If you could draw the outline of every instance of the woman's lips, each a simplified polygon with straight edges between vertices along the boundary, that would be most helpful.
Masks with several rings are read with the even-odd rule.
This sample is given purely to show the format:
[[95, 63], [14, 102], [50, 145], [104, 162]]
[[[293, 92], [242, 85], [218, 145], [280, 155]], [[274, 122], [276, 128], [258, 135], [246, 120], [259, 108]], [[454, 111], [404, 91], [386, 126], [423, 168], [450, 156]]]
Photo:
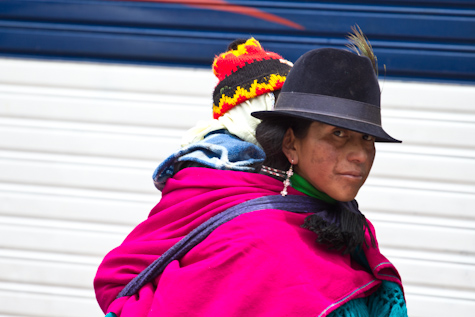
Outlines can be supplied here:
[[347, 178], [352, 179], [359, 180], [363, 178], [363, 174], [359, 172], [355, 172], [349, 171], [350, 172], [345, 172], [339, 173], [339, 175]]

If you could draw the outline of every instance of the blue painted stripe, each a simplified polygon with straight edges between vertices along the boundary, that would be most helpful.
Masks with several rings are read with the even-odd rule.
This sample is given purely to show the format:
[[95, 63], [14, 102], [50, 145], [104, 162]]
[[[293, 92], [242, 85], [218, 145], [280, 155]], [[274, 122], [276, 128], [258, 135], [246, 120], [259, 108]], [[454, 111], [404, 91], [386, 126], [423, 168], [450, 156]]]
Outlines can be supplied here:
[[160, 3], [133, 1], [39, 0], [0, 0], [0, 55], [9, 56], [97, 61], [104, 62], [209, 67], [214, 56], [224, 51], [228, 43], [237, 38], [257, 37], [266, 49], [275, 51], [292, 61], [308, 50], [325, 46], [344, 48], [346, 43], [345, 37], [355, 23], [359, 24], [372, 43], [380, 64], [380, 74], [384, 74], [382, 65], [386, 65], [386, 78], [402, 78], [424, 80], [438, 80], [475, 83], [475, 3], [471, 1], [366, 1], [355, 3], [348, 1], [255, 1], [227, 1], [235, 5], [248, 6], [261, 12], [292, 21], [306, 28], [302, 30], [254, 16], [193, 7], [175, 3]]
[[200, 9], [179, 4], [117, 1], [35, 1], [17, 0], [15, 1], [3, 1], [0, 5], [0, 18], [27, 21], [49, 21], [96, 25], [173, 28], [192, 28], [207, 30], [218, 30], [222, 32], [231, 32], [235, 30], [249, 30], [261, 32], [283, 30], [292, 34], [301, 35], [326, 34], [340, 35], [349, 32], [349, 26], [359, 23], [367, 35], [373, 37], [379, 36], [412, 39], [444, 39], [448, 41], [461, 40], [471, 41], [475, 39], [475, 10], [466, 10], [418, 8], [397, 6], [351, 5], [347, 4], [333, 5], [326, 5], [319, 3], [291, 2], [282, 1], [271, 4], [265, 1], [232, 1], [232, 3], [249, 6], [302, 24], [306, 29], [303, 33], [285, 26], [248, 16], [220, 11]]

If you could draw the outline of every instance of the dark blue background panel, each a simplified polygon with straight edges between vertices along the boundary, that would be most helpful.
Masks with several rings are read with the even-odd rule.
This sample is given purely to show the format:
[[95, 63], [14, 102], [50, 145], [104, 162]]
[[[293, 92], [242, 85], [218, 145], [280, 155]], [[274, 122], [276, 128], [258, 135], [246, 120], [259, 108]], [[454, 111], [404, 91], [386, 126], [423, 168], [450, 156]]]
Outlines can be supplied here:
[[358, 24], [370, 39], [380, 62], [380, 74], [384, 74], [383, 65], [386, 65], [386, 77], [475, 83], [475, 4], [471, 1], [353, 1], [223, 1], [219, 0], [195, 1], [190, 5], [183, 1], [84, 1], [66, 0], [46, 1], [0, 0], [0, 55], [8, 56], [129, 63], [141, 63], [198, 67], [210, 67], [213, 57], [226, 49], [228, 43], [237, 38], [257, 37], [266, 49], [273, 50], [293, 61], [310, 49], [329, 46], [343, 48], [348, 42], [344, 39], [353, 25]]

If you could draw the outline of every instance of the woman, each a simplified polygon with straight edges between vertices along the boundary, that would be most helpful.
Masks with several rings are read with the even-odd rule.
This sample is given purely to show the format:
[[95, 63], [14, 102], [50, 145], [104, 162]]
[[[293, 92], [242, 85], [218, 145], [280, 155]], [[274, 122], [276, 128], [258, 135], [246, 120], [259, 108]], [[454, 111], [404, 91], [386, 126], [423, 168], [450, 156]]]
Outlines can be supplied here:
[[[326, 219], [317, 214], [306, 217], [302, 227], [315, 232], [319, 244], [341, 251], [343, 256], [329, 266], [346, 266], [339, 261], [346, 258], [356, 262], [382, 282], [370, 291], [371, 295], [349, 301], [343, 305], [338, 300], [326, 307], [318, 316], [323, 316], [330, 310], [341, 304], [330, 316], [408, 316], [402, 291], [402, 285], [395, 269], [388, 261], [373, 253], [378, 251], [372, 227], [358, 209], [354, 199], [370, 172], [375, 156], [375, 141], [386, 142], [400, 142], [387, 134], [381, 126], [379, 85], [376, 76], [376, 67], [370, 59], [337, 49], [320, 49], [307, 52], [297, 61], [281, 91], [274, 111], [259, 111], [251, 115], [263, 120], [257, 128], [256, 137], [267, 155], [261, 173], [284, 179], [284, 188], [281, 194], [286, 195], [286, 187], [290, 185], [309, 196], [340, 206], [335, 208], [335, 219]], [[365, 284], [359, 287], [353, 286], [356, 293], [369, 285]], [[349, 297], [343, 297], [340, 301], [348, 300], [354, 293], [349, 292]], [[386, 272], [378, 271], [384, 266]]]
[[[124, 316], [399, 316], [407, 316], [399, 275], [395, 268], [379, 251], [372, 226], [358, 210], [354, 198], [368, 176], [375, 154], [374, 141], [398, 142], [381, 129], [379, 106], [380, 94], [377, 79], [369, 59], [343, 50], [321, 49], [308, 52], [298, 60], [287, 78], [273, 111], [262, 111], [252, 114], [263, 120], [256, 132], [257, 139], [263, 147], [266, 158], [260, 174], [198, 167], [184, 168], [166, 181], [161, 201], [151, 212], [148, 219], [134, 229], [121, 245], [108, 254], [99, 268], [95, 281], [96, 296], [104, 312]], [[167, 258], [170, 249], [192, 231], [197, 233], [191, 240], [204, 233], [204, 237], [176, 257], [162, 264], [154, 260]], [[223, 219], [219, 216], [235, 211], [239, 216]], [[214, 219], [218, 219], [216, 226], [206, 232]], [[163, 266], [158, 272], [152, 273], [157, 266]], [[145, 269], [153, 262], [152, 269]]]

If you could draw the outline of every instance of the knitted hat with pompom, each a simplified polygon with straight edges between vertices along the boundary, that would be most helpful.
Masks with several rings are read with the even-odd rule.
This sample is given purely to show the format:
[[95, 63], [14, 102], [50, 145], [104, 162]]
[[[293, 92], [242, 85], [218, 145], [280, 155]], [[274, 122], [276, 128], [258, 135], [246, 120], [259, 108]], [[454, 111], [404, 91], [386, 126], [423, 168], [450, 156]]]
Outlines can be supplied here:
[[247, 100], [264, 94], [270, 92], [281, 89], [292, 66], [292, 63], [284, 59], [278, 54], [264, 50], [259, 42], [253, 38], [246, 40], [240, 39], [236, 40], [229, 45], [227, 51], [215, 57], [213, 64], [213, 71], [219, 81], [214, 90], [213, 97], [213, 117], [216, 119], [235, 106]]

